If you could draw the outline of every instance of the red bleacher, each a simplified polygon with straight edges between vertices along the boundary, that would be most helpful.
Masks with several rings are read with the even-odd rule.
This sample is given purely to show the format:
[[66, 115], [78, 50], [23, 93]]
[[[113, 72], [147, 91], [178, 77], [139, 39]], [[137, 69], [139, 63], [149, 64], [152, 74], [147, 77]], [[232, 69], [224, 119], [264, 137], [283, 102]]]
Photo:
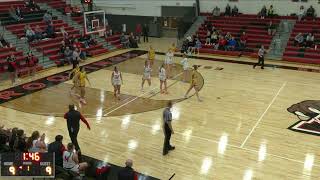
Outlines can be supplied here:
[[120, 34], [115, 34], [115, 35], [108, 37], [105, 39], [107, 42], [114, 46], [118, 49], [122, 48], [122, 45], [120, 41]]
[[8, 2], [0, 2], [0, 13], [5, 13], [9, 11], [9, 10], [12, 6], [14, 7], [18, 7], [18, 6], [22, 8], [24, 7], [25, 3], [22, 1], [12, 1]]
[[[19, 66], [18, 74], [19, 76], [24, 75], [28, 72], [28, 67], [27, 69], [25, 58], [26, 60], [26, 56], [23, 55], [23, 51], [19, 51], [14, 47], [10, 47], [12, 48], [0, 48], [0, 73], [5, 72], [7, 69], [7, 63], [6, 58], [12, 54], [14, 54], [16, 58], [16, 62], [18, 62]], [[37, 70], [41, 70], [43, 66], [39, 65], [37, 66]]]
[[[257, 15], [240, 15], [236, 17], [226, 17], [222, 16], [218, 17], [212, 17], [211, 14], [201, 14], [205, 15], [209, 15], [206, 22], [209, 22], [224, 34], [229, 32], [235, 37], [240, 37], [241, 31], [245, 31], [248, 37], [247, 48], [251, 50], [251, 52], [243, 52], [242, 55], [246, 55], [252, 57], [256, 57], [256, 53], [260, 45], [264, 45], [267, 49], [272, 41], [272, 36], [268, 35], [267, 24], [272, 20], [273, 24], [278, 25], [281, 19], [268, 19], [270, 18], [262, 19], [258, 18]], [[206, 34], [207, 33], [203, 24], [198, 30], [197, 34], [199, 34], [202, 45], [200, 52], [205, 53], [224, 55], [237, 56], [241, 54], [241, 52], [235, 51], [225, 51], [215, 50], [210, 46], [205, 46]]]
[[[56, 32], [56, 38], [50, 39], [44, 39], [40, 41], [30, 43], [30, 46], [36, 49], [40, 52], [43, 52], [44, 55], [48, 55], [50, 60], [54, 60], [58, 65], [59, 63], [58, 59], [63, 58], [63, 57], [64, 56], [59, 54], [59, 49], [63, 38], [59, 28], [63, 26], [66, 31], [71, 36], [78, 38], [80, 37], [80, 31], [71, 27], [66, 23], [61, 20], [53, 20], [53, 25]], [[103, 48], [102, 43], [98, 45], [93, 47], [87, 48], [83, 48], [82, 50], [87, 52], [88, 55], [92, 56], [101, 55], [99, 54], [107, 53], [109, 51], [107, 49]], [[9, 25], [5, 27], [20, 38], [25, 36], [24, 29], [24, 28], [26, 24], [15, 24], [13, 25]], [[34, 29], [36, 25], [39, 25], [41, 29], [45, 29], [47, 25], [42, 21], [38, 22], [28, 23], [29, 26]]]
[[[320, 19], [315, 20], [317, 21], [309, 20], [297, 22], [296, 23], [292, 32], [285, 51], [283, 55], [283, 60], [294, 62], [307, 63], [316, 64], [320, 64], [320, 49], [315, 49], [314, 46], [310, 48], [298, 47], [298, 45], [294, 46], [294, 40], [295, 36], [299, 33], [305, 34], [310, 33], [316, 30], [317, 30], [320, 25]], [[315, 34], [314, 32], [315, 40], [320, 38], [320, 33], [316, 32]]]
[[83, 24], [84, 18], [83, 20], [83, 16], [78, 16], [80, 17], [72, 17], [73, 21], [75, 21], [79, 24]]

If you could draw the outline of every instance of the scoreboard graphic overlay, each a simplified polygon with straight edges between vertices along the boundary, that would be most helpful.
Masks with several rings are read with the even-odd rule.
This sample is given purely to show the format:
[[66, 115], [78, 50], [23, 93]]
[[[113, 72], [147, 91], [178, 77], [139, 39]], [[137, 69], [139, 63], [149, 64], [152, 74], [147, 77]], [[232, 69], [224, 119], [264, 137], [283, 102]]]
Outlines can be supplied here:
[[3, 177], [18, 176], [23, 177], [35, 177], [54, 178], [55, 174], [55, 161], [54, 154], [52, 153], [28, 153], [20, 152], [18, 153], [1, 153], [0, 156], [1, 165], [0, 171], [1, 169], [0, 175]]

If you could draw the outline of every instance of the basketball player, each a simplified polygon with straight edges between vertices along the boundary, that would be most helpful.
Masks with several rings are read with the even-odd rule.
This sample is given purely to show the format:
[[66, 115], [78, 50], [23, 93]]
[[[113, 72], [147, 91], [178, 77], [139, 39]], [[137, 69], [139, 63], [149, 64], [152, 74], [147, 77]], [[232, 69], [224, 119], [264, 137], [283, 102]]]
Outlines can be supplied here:
[[151, 46], [153, 45], [150, 45], [148, 53], [148, 59], [150, 62], [150, 66], [153, 66], [155, 58], [155, 51], [153, 47]]
[[173, 53], [176, 52], [176, 48], [177, 50], [175, 43], [172, 43], [171, 47], [168, 49], [171, 50]]
[[187, 98], [188, 98], [189, 91], [190, 92], [193, 88], [195, 91], [195, 93], [197, 97], [199, 102], [201, 102], [202, 101], [199, 96], [199, 86], [196, 80], [197, 79], [197, 75], [198, 71], [197, 73], [198, 66], [196, 65], [194, 65], [193, 68], [194, 68], [192, 72], [191, 81], [190, 86], [186, 93], [184, 97]]
[[143, 87], [146, 80], [148, 81], [149, 88], [151, 85], [151, 72], [152, 70], [150, 65], [150, 61], [145, 61], [143, 76], [142, 78], [141, 91], [143, 91]]
[[183, 58], [181, 62], [181, 63], [183, 67], [184, 73], [183, 78], [183, 82], [186, 82], [187, 81], [187, 77], [189, 69], [189, 65], [187, 56], [184, 52], [183, 57]]
[[265, 54], [269, 52], [271, 49], [271, 47], [269, 50], [265, 50], [263, 45], [261, 45], [261, 47], [258, 52], [258, 63], [254, 64], [253, 67], [254, 68], [259, 65], [261, 65], [261, 69], [264, 69], [264, 58]]
[[77, 73], [77, 77], [76, 80], [79, 81], [75, 83], [79, 83], [80, 95], [80, 103], [86, 104], [85, 97], [85, 93], [86, 79], [91, 87], [91, 84], [86, 74], [85, 69], [84, 67], [80, 67], [80, 70], [78, 74]]
[[[167, 80], [166, 71], [164, 67], [164, 64], [162, 64], [159, 70], [160, 87], [160, 90], [161, 94], [166, 93], [164, 94], [168, 94], [167, 89]], [[163, 90], [163, 86], [164, 84], [164, 88]]]
[[74, 69], [69, 73], [69, 77], [70, 81], [72, 78], [73, 85], [70, 90], [70, 94], [72, 94], [72, 91], [75, 87], [75, 94], [78, 98], [79, 97], [81, 96], [76, 93], [80, 92], [79, 83], [79, 82], [76, 78], [78, 77], [78, 73], [80, 72], [79, 64], [76, 64]]
[[121, 73], [118, 69], [116, 65], [114, 68], [114, 70], [111, 77], [111, 81], [114, 88], [114, 96], [116, 99], [117, 97], [119, 101], [120, 99], [120, 92], [121, 84], [123, 84], [122, 78], [122, 74]]
[[165, 60], [164, 62], [166, 70], [167, 76], [167, 78], [170, 78], [173, 61], [173, 58], [174, 54], [171, 48], [170, 48], [166, 54]]

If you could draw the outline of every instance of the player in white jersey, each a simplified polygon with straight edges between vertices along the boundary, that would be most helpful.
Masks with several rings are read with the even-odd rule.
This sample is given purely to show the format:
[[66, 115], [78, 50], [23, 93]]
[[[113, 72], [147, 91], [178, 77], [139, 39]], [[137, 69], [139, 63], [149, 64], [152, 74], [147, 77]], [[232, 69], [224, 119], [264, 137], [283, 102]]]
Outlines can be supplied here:
[[122, 75], [120, 71], [118, 69], [116, 65], [114, 68], [114, 70], [112, 74], [111, 80], [112, 84], [114, 87], [114, 97], [117, 97], [120, 101], [120, 90], [121, 86], [123, 83]]
[[148, 85], [151, 86], [151, 75], [152, 69], [150, 63], [150, 61], [145, 61], [144, 70], [142, 80], [141, 89], [143, 92], [143, 87], [146, 80], [148, 81]]
[[73, 144], [71, 143], [70, 142], [67, 146], [67, 150], [63, 152], [63, 167], [64, 169], [72, 171], [78, 174], [79, 174], [79, 171], [83, 171], [88, 167], [88, 163], [86, 162], [79, 163], [78, 152], [75, 151], [75, 148]]
[[[164, 67], [164, 64], [162, 64], [159, 70], [160, 87], [160, 92], [163, 93], [167, 94], [168, 93], [167, 90], [167, 78], [166, 71]], [[164, 88], [163, 90], [163, 86], [164, 84]]]
[[167, 74], [167, 78], [169, 78], [171, 74], [171, 71], [173, 63], [173, 59], [174, 53], [172, 49], [169, 49], [167, 53], [166, 54], [165, 60], [164, 62]]
[[189, 62], [187, 61], [189, 61], [186, 54], [183, 54], [183, 58], [181, 62], [181, 63], [183, 67], [184, 74], [183, 77], [183, 81], [186, 82], [187, 80], [187, 76], [189, 69]]

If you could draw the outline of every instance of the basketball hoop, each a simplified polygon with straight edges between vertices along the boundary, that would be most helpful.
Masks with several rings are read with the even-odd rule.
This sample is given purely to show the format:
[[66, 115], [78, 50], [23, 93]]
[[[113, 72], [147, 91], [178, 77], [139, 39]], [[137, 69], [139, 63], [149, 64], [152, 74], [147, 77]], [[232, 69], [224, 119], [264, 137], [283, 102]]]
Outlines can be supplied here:
[[88, 12], [84, 12], [84, 33], [87, 34], [100, 34], [105, 32], [106, 28], [106, 22], [105, 15], [105, 11], [92, 11]]

